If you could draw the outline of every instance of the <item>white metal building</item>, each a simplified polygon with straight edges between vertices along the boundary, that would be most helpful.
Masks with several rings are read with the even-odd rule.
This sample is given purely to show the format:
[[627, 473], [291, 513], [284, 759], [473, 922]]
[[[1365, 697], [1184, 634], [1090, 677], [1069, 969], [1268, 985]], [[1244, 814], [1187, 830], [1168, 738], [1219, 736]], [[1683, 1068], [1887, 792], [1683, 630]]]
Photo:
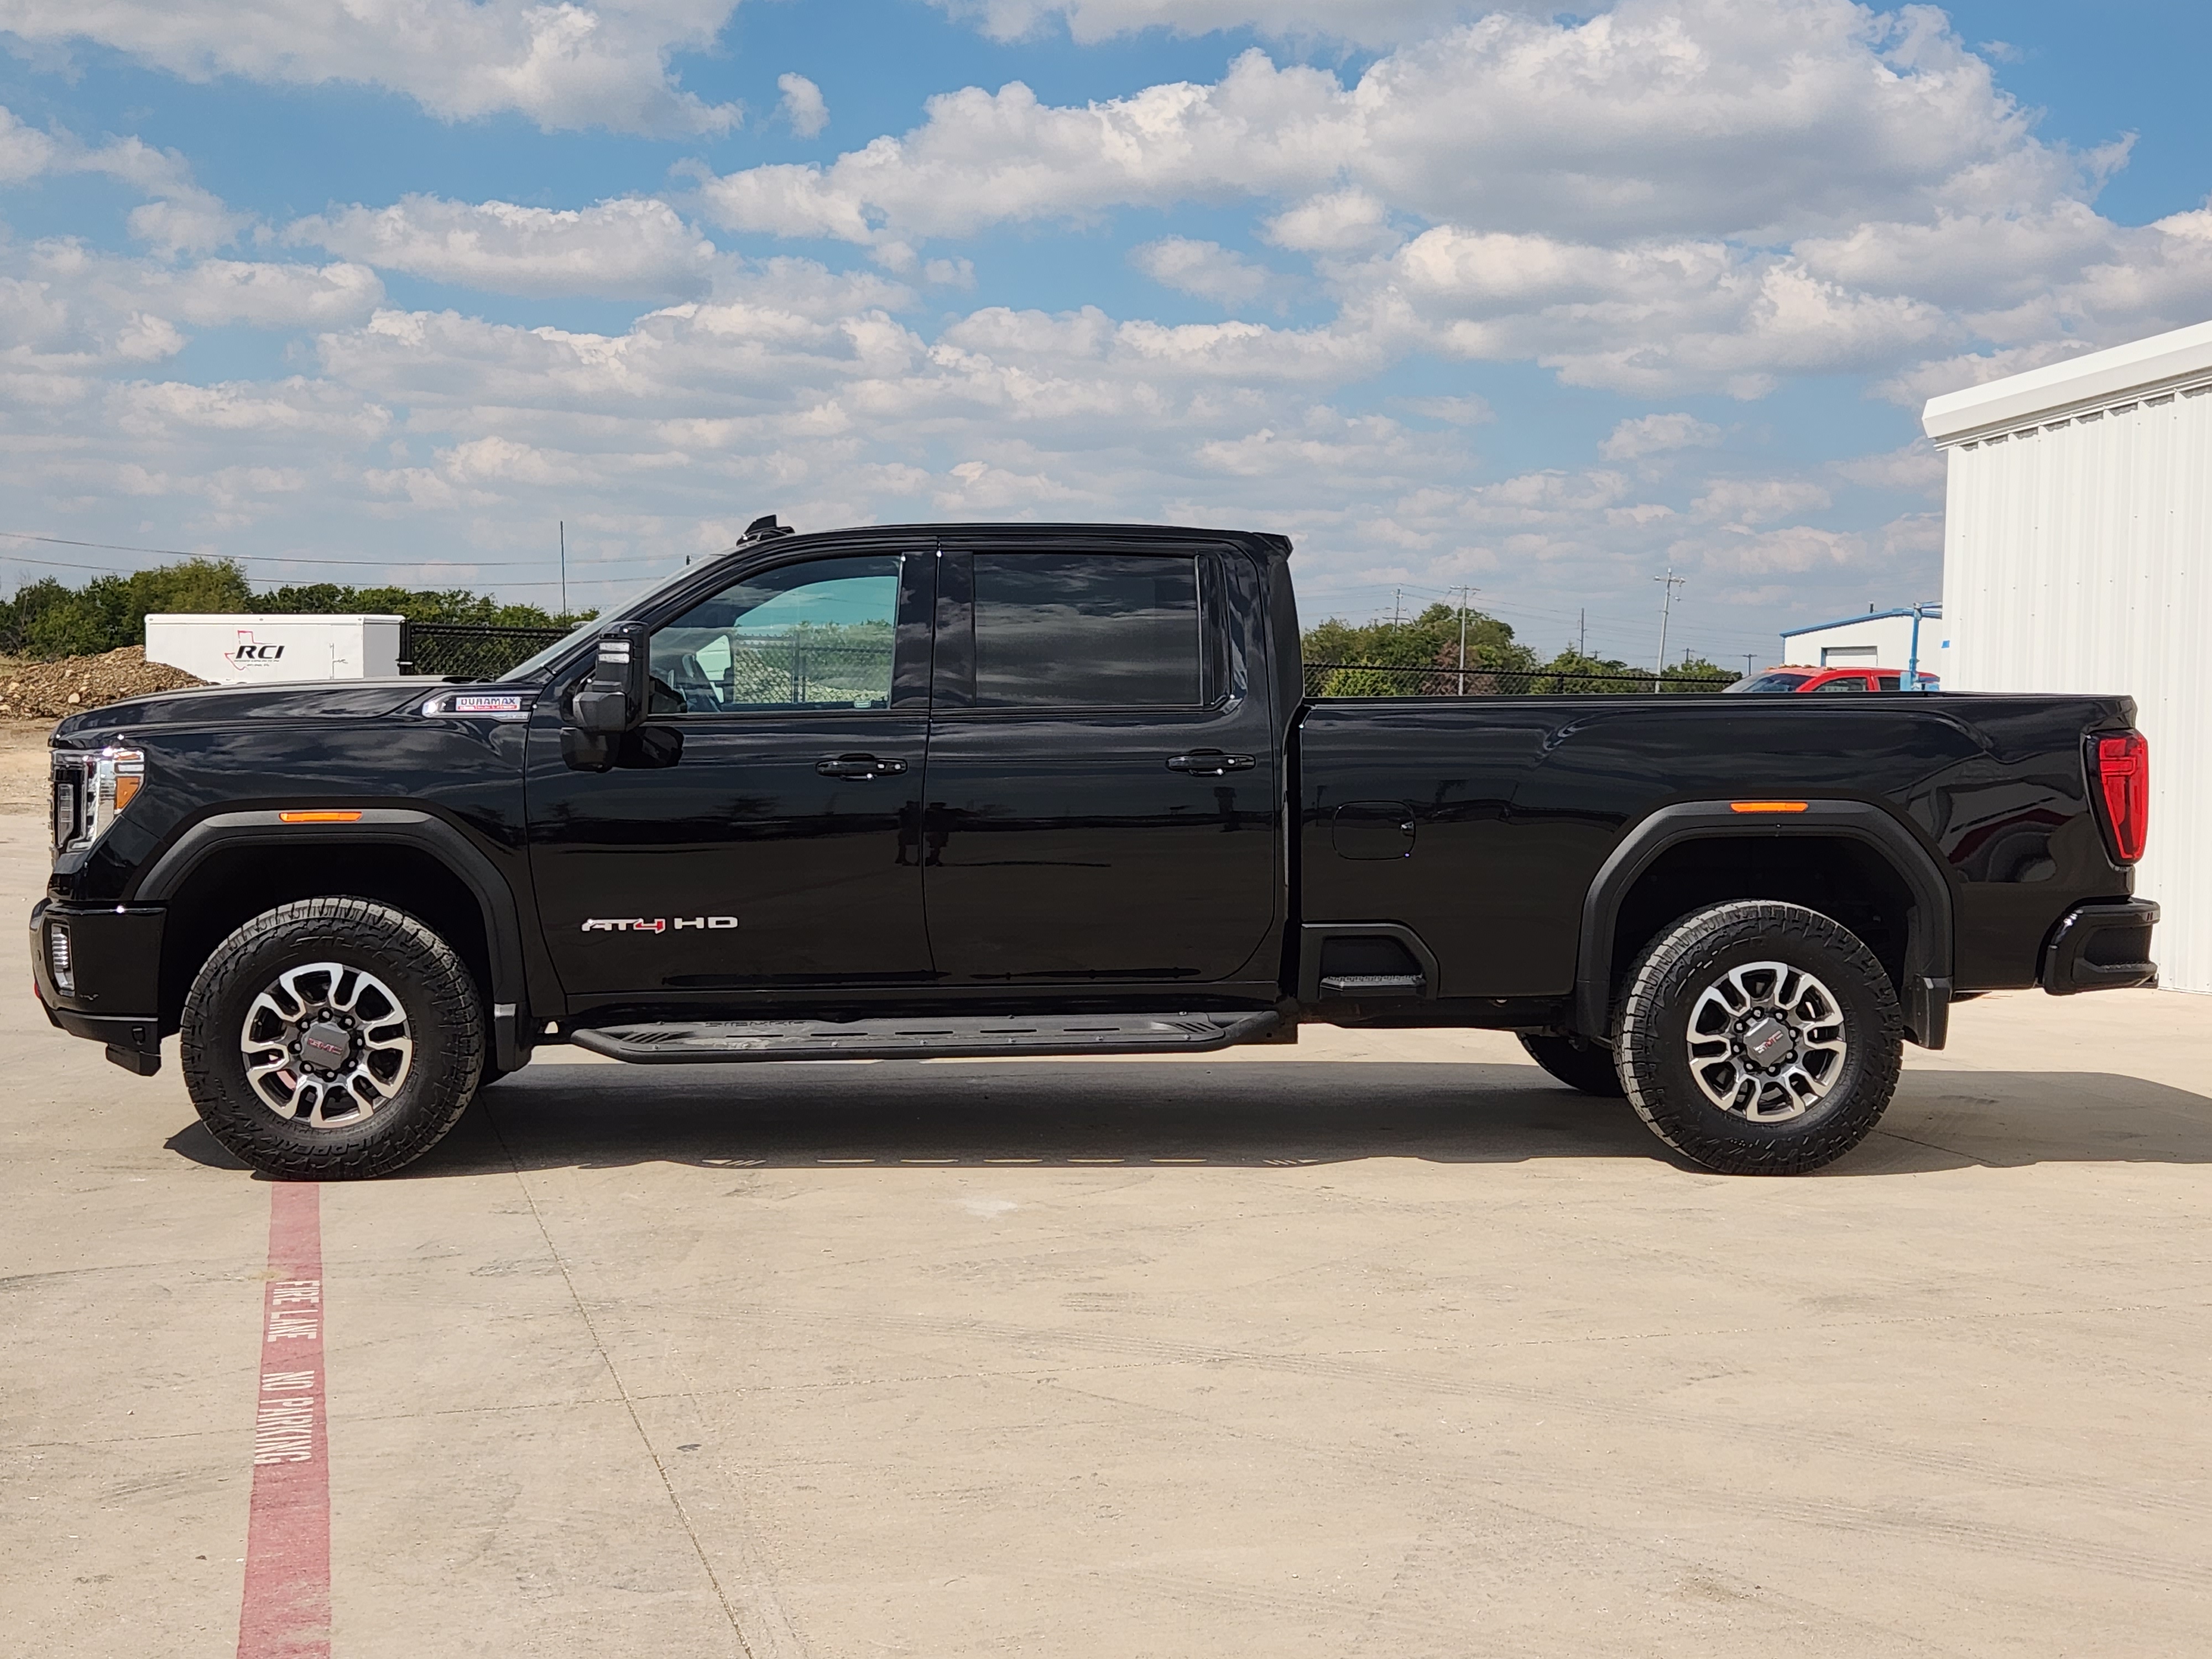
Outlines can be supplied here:
[[1903, 670], [1911, 665], [1917, 643], [1919, 673], [1941, 677], [1943, 668], [1939, 606], [1922, 606], [1917, 631], [1914, 608], [1892, 609], [1788, 630], [1783, 633], [1781, 665], [1825, 667], [1852, 666]]
[[2149, 840], [2136, 890], [2166, 907], [2155, 951], [2166, 987], [2212, 993], [2212, 323], [2206, 323], [1932, 399], [1923, 426], [1948, 458], [1944, 589], [1947, 690], [2119, 692], [2134, 696], [2150, 746], [2152, 797]]
[[394, 615], [185, 614], [149, 614], [146, 618], [147, 659], [175, 666], [204, 680], [221, 684], [391, 677], [398, 673], [404, 619]]

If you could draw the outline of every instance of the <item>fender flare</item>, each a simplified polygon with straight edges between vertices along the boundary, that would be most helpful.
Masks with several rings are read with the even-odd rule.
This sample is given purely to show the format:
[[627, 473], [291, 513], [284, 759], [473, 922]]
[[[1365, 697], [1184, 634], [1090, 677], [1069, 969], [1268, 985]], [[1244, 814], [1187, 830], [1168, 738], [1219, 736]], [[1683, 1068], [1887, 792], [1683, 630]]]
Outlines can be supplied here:
[[503, 1072], [518, 1068], [526, 1057], [527, 1045], [521, 1042], [518, 1009], [526, 1000], [520, 923], [512, 890], [489, 860], [457, 827], [426, 811], [382, 807], [361, 809], [358, 820], [325, 823], [285, 823], [276, 809], [213, 814], [187, 828], [149, 867], [131, 896], [133, 903], [167, 903], [178, 895], [198, 868], [216, 852], [251, 845], [358, 844], [404, 845], [426, 852], [461, 881], [477, 900], [483, 924], [493, 982], [485, 988], [491, 1006], [494, 1061]]
[[1911, 894], [1902, 983], [1898, 988], [1905, 1027], [1917, 1042], [1933, 1049], [1944, 1046], [1953, 980], [1954, 922], [1952, 889], [1933, 856], [1904, 824], [1870, 803], [1845, 800], [1811, 801], [1804, 811], [1765, 816], [1741, 814], [1724, 800], [1678, 803], [1654, 811], [1627, 830], [1592, 880], [1583, 903], [1573, 1013], [1575, 1030], [1585, 1036], [1608, 1042], [1614, 939], [1621, 904], [1636, 882], [1662, 854], [1677, 845], [1697, 840], [1811, 836], [1856, 840], [1877, 850]]

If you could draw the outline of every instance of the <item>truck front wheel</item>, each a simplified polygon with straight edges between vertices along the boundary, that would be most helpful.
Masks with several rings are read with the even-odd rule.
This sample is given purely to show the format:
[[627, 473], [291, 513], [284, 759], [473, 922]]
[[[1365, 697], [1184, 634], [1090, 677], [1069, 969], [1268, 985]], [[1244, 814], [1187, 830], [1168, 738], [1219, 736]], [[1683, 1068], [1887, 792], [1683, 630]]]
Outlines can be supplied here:
[[1902, 1024], [1895, 994], [1882, 966], [1858, 938], [1834, 920], [1802, 906], [1768, 901], [1740, 901], [1713, 906], [1683, 917], [1648, 947], [1631, 970], [1616, 1046], [1622, 1082], [1635, 1110], [1666, 1144], [1700, 1164], [1727, 1174], [1798, 1174], [1819, 1169], [1851, 1149], [1873, 1129], [1892, 1097], [1901, 1065]]
[[486, 1058], [481, 999], [467, 968], [445, 942], [413, 916], [363, 898], [323, 897], [283, 905], [252, 919], [222, 942], [197, 974], [181, 1020], [180, 1054], [187, 1090], [205, 1126], [224, 1146], [258, 1170], [283, 1178], [335, 1179], [386, 1175], [423, 1154], [455, 1124], [475, 1093]]

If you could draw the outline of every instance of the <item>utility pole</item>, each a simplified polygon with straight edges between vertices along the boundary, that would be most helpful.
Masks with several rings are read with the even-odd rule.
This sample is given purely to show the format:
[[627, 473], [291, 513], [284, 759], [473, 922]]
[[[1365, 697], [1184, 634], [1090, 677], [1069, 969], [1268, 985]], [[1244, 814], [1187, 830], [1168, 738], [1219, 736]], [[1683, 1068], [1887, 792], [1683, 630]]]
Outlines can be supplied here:
[[565, 521], [558, 521], [560, 556], [560, 579], [561, 610], [564, 620], [568, 613], [568, 602], [566, 581]]
[[1392, 622], [1394, 626], [1402, 625], [1402, 586], [1394, 589], [1394, 604], [1392, 616]]
[[1578, 625], [1577, 641], [1577, 653], [1578, 656], [1586, 656], [1586, 608], [1578, 608]]
[[[1667, 636], [1671, 611], [1671, 603], [1675, 589], [1686, 583], [1686, 579], [1677, 577], [1669, 565], [1663, 577], [1652, 579], [1663, 586], [1664, 595], [1657, 661], [1657, 673], [1662, 675], [1666, 666]], [[1658, 679], [1655, 678], [1655, 692], [1658, 688]]]
[[1476, 590], [1470, 586], [1463, 586], [1458, 590], [1462, 598], [1459, 610], [1458, 672], [1457, 696], [1466, 696], [1466, 637], [1468, 611], [1473, 592]]
[[1753, 672], [1753, 653], [1747, 652], [1745, 655], [1746, 668], [1745, 672], [1746, 678], [1750, 677]]

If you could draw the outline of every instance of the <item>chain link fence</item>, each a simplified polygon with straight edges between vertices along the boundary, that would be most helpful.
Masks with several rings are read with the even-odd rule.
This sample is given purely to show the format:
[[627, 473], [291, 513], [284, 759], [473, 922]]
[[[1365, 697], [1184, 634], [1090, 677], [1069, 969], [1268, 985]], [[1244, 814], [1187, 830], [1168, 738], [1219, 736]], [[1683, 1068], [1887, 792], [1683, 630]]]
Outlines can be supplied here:
[[551, 643], [565, 636], [568, 630], [554, 628], [426, 623], [410, 623], [402, 637], [402, 672], [436, 677], [454, 677], [481, 680], [497, 678]]
[[[1666, 673], [1585, 673], [1310, 661], [1304, 665], [1304, 692], [1308, 697], [1415, 697], [1711, 694], [1730, 684], [1729, 677]], [[505, 672], [566, 634], [560, 629], [414, 623], [409, 626], [403, 646], [403, 672], [428, 676], [489, 679]], [[871, 691], [881, 695], [877, 682], [887, 679], [888, 646], [853, 648], [812, 647], [801, 658], [786, 641], [778, 651], [743, 652], [747, 677], [789, 683], [778, 695], [795, 702], [848, 700], [854, 695], [842, 681], [866, 681]], [[728, 665], [734, 676], [741, 662]]]
[[1310, 662], [1304, 665], [1304, 694], [1310, 697], [1414, 697], [1715, 694], [1732, 682], [1728, 676], [1690, 675], [1678, 670], [1664, 674], [1571, 673], [1553, 672]]

